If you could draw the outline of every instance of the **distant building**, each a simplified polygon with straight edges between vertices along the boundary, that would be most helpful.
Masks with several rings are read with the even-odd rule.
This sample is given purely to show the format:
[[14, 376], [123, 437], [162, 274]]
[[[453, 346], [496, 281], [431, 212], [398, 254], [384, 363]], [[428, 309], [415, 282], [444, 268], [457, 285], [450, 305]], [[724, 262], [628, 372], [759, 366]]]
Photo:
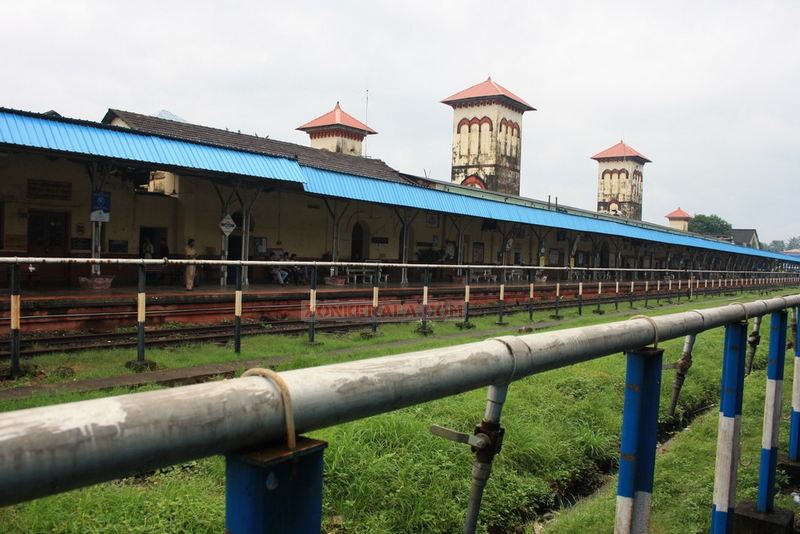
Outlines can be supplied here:
[[756, 229], [732, 229], [732, 242], [737, 245], [743, 246], [759, 250], [760, 248], [760, 243]]
[[784, 254], [794, 256], [800, 256], [800, 249], [789, 249], [791, 250], [786, 250], [782, 252]]
[[322, 149], [334, 152], [362, 156], [362, 148], [364, 137], [378, 133], [368, 126], [342, 110], [338, 101], [333, 110], [297, 128], [309, 134], [312, 148]]
[[516, 196], [520, 194], [521, 129], [522, 117], [526, 111], [536, 111], [528, 103], [495, 82], [489, 76], [487, 80], [455, 94], [441, 101], [454, 109], [451, 182]]
[[677, 209], [664, 216], [669, 220], [669, 227], [682, 231], [688, 231], [688, 227], [689, 221], [693, 218], [690, 214], [678, 207]]
[[638, 221], [642, 220], [643, 170], [643, 165], [652, 161], [621, 141], [619, 143], [591, 157], [598, 162], [598, 194], [597, 211], [601, 213], [607, 213]]

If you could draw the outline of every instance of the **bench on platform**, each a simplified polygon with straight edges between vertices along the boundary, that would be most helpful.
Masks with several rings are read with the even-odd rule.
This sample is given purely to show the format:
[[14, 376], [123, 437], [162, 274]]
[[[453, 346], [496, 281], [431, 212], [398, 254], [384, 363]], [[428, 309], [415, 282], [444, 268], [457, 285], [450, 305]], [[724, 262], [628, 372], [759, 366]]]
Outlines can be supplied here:
[[[348, 283], [351, 283], [355, 285], [359, 284], [359, 278], [363, 284], [372, 283], [372, 278], [376, 268], [366, 267], [346, 267], [346, 274]], [[383, 273], [379, 267], [377, 267], [378, 271], [378, 279], [379, 283], [388, 284], [388, 273]]]

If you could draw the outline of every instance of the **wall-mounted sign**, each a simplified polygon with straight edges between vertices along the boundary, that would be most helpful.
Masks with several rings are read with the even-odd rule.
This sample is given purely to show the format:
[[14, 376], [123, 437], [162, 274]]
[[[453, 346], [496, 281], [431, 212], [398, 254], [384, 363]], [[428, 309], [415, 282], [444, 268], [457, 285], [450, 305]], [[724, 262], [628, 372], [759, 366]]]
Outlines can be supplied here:
[[96, 191], [92, 193], [91, 206], [90, 220], [94, 222], [110, 222], [110, 192]]
[[236, 228], [236, 224], [230, 214], [226, 214], [221, 220], [219, 224], [219, 228], [226, 237], [230, 235]]

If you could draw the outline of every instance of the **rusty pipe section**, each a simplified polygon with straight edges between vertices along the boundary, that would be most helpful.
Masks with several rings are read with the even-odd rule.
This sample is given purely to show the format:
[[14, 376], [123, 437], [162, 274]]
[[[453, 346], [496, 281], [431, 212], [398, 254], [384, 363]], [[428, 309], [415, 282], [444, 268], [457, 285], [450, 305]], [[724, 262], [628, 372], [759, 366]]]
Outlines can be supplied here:
[[692, 353], [696, 338], [696, 334], [690, 334], [685, 337], [682, 353], [677, 366], [677, 370], [673, 387], [672, 395], [668, 413], [670, 417], [674, 416], [682, 387], [689, 369], [692, 364]]
[[[0, 414], [0, 506], [19, 502], [266, 442], [276, 442], [285, 438], [285, 422], [280, 393], [274, 385], [256, 376], [9, 412]], [[516, 337], [512, 336], [455, 346], [284, 372], [280, 373], [291, 392], [297, 432], [307, 432], [492, 385], [501, 385], [541, 372], [650, 344], [654, 339], [669, 340], [800, 304], [800, 295], [783, 297], [661, 316], [648, 320], [631, 320]]]
[[749, 375], [752, 371], [754, 363], [754, 360], [758, 345], [760, 344], [760, 330], [762, 319], [761, 315], [754, 318], [753, 328], [747, 339], [748, 346], [747, 353], [747, 365], [746, 374]]

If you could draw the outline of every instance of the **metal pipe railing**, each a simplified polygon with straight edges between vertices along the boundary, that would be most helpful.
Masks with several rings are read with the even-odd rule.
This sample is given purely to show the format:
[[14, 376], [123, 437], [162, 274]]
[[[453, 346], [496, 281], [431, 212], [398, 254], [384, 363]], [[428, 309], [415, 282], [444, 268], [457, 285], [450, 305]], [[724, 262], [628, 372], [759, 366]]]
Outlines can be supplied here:
[[86, 265], [142, 265], [146, 266], [173, 265], [248, 266], [256, 266], [343, 267], [359, 267], [373, 270], [377, 268], [456, 269], [471, 269], [498, 270], [509, 269], [527, 271], [558, 271], [578, 273], [606, 272], [611, 273], [621, 272], [630, 273], [670, 273], [688, 275], [694, 274], [745, 275], [789, 275], [800, 278], [800, 269], [768, 270], [687, 269], [681, 268], [645, 268], [558, 266], [478, 264], [433, 264], [372, 261], [368, 262], [346, 261], [308, 261], [286, 260], [227, 260], [205, 259], [177, 259], [167, 258], [153, 259], [131, 258], [89, 258], [2, 256], [0, 260], [0, 264], [63, 264]]
[[[258, 376], [10, 412], [0, 415], [0, 505], [11, 504], [194, 459], [279, 440], [285, 436], [284, 409], [278, 387]], [[280, 374], [291, 393], [297, 432], [307, 432], [488, 386], [507, 384], [527, 376], [643, 346], [655, 340], [672, 339], [799, 305], [800, 294], [649, 318], [516, 337], [510, 336], [457, 346], [284, 372]]]

